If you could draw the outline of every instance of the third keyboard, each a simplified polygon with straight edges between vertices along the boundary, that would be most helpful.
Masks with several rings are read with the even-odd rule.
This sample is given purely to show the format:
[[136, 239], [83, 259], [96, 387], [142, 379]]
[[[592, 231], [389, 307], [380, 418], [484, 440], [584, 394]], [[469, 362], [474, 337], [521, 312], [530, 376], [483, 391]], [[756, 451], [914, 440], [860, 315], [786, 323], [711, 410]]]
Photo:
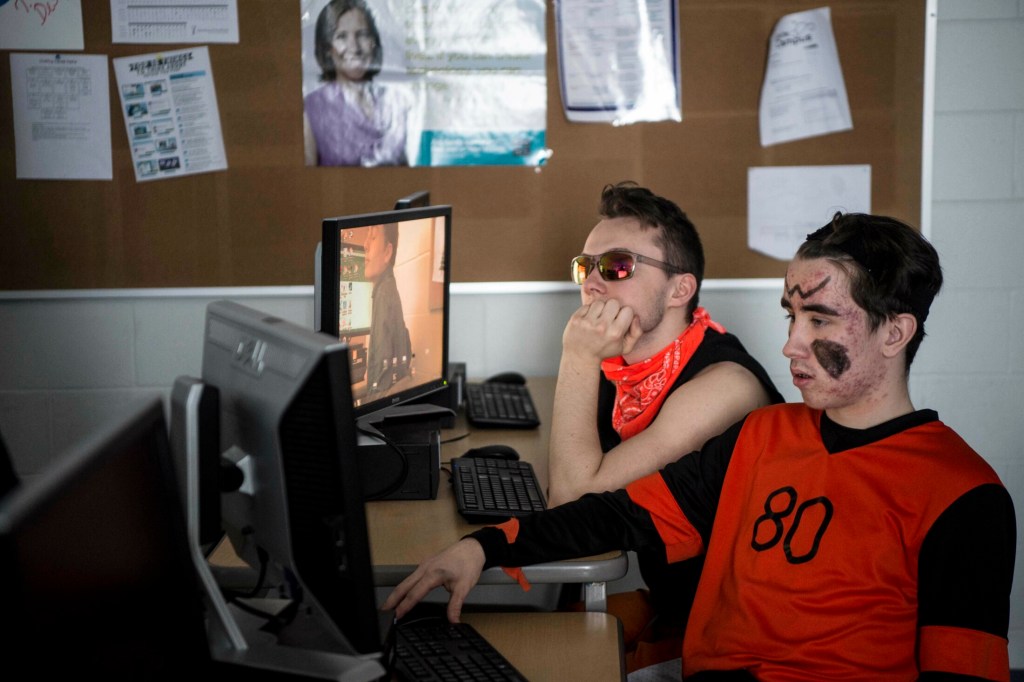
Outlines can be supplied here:
[[460, 457], [452, 460], [452, 470], [454, 490], [458, 511], [469, 523], [492, 523], [546, 509], [545, 500], [539, 488], [533, 468], [529, 463], [489, 458]]
[[466, 411], [469, 422], [478, 428], [536, 428], [540, 423], [532, 398], [526, 386], [518, 384], [485, 382], [466, 384]]

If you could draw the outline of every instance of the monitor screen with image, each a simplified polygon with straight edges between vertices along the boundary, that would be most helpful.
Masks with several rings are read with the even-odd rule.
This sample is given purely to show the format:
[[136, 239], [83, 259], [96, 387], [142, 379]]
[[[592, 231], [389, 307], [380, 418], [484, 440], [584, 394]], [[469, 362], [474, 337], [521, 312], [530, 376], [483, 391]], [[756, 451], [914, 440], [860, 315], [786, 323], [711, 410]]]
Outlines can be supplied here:
[[324, 219], [320, 254], [319, 329], [349, 345], [354, 407], [356, 417], [367, 416], [400, 404], [418, 401], [447, 387], [451, 206], [431, 206], [425, 207]]

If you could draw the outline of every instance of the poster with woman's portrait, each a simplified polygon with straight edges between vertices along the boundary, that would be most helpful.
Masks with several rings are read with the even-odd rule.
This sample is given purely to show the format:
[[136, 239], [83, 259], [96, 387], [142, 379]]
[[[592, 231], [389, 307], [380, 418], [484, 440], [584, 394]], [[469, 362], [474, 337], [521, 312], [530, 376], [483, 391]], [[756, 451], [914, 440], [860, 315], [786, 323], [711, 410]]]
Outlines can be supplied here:
[[316, 166], [542, 165], [551, 153], [545, 146], [546, 98], [544, 0], [301, 0], [305, 164]]

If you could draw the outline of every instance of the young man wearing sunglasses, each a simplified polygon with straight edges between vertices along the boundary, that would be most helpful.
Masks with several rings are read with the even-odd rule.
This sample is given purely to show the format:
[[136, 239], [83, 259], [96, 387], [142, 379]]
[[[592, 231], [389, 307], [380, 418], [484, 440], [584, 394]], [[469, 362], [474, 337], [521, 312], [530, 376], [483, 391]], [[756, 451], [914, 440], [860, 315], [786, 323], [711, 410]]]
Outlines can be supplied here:
[[[604, 187], [599, 208], [600, 219], [585, 241], [583, 253], [571, 261], [571, 278], [581, 286], [582, 304], [565, 327], [551, 430], [549, 502], [553, 507], [587, 493], [615, 490], [691, 452], [754, 409], [783, 400], [762, 368], [736, 339], [697, 305], [705, 263], [698, 231], [675, 203], [631, 182]], [[683, 631], [700, 573], [700, 559], [670, 566], [658, 551], [638, 551], [640, 570], [648, 589], [611, 596], [608, 609], [623, 621], [628, 670], [678, 656]]]
[[681, 675], [689, 681], [714, 680], [1009, 680], [1008, 623], [1016, 544], [1016, 524], [1012, 500], [993, 469], [930, 409], [916, 410], [909, 396], [908, 370], [924, 334], [924, 323], [943, 281], [937, 253], [919, 233], [891, 218], [838, 213], [831, 223], [808, 237], [788, 269], [781, 302], [791, 322], [783, 351], [805, 403], [759, 408], [698, 451], [615, 492], [591, 495], [544, 512], [476, 532], [420, 566], [383, 604], [400, 617], [432, 588], [443, 584], [451, 593], [447, 616], [457, 621], [465, 596], [486, 566], [513, 567], [599, 553], [614, 548], [657, 547], [673, 560], [706, 553], [705, 567], [684, 640]]

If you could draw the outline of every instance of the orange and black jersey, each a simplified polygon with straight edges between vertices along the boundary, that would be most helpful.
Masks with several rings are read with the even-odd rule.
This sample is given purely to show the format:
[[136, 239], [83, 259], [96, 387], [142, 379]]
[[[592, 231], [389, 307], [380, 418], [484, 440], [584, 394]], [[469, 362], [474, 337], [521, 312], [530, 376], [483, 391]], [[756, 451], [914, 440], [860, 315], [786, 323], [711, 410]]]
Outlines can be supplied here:
[[579, 501], [474, 534], [484, 547], [488, 565], [513, 567], [613, 550], [660, 546], [673, 562], [706, 552], [706, 563], [687, 628], [683, 655], [684, 675], [699, 679], [711, 671], [744, 670], [759, 680], [864, 679], [882, 680], [943, 679], [1008, 679], [1007, 629], [1016, 535], [1011, 498], [989, 466], [931, 411], [920, 411], [864, 431], [843, 428], [803, 405], [779, 405], [757, 410], [705, 448], [617, 492], [586, 496]]
[[[663, 552], [654, 546], [636, 550], [640, 573], [649, 591], [661, 625], [682, 628], [686, 624], [694, 598], [697, 584], [703, 568], [703, 555], [684, 561], [667, 563]], [[670, 394], [680, 388], [710, 366], [721, 363], [732, 363], [749, 371], [758, 381], [766, 393], [771, 404], [784, 403], [784, 398], [776, 388], [765, 370], [734, 335], [708, 328], [700, 344], [675, 381], [666, 391]], [[599, 390], [597, 427], [603, 453], [620, 444], [622, 440], [612, 426], [612, 417], [616, 394], [616, 386], [602, 375]]]

